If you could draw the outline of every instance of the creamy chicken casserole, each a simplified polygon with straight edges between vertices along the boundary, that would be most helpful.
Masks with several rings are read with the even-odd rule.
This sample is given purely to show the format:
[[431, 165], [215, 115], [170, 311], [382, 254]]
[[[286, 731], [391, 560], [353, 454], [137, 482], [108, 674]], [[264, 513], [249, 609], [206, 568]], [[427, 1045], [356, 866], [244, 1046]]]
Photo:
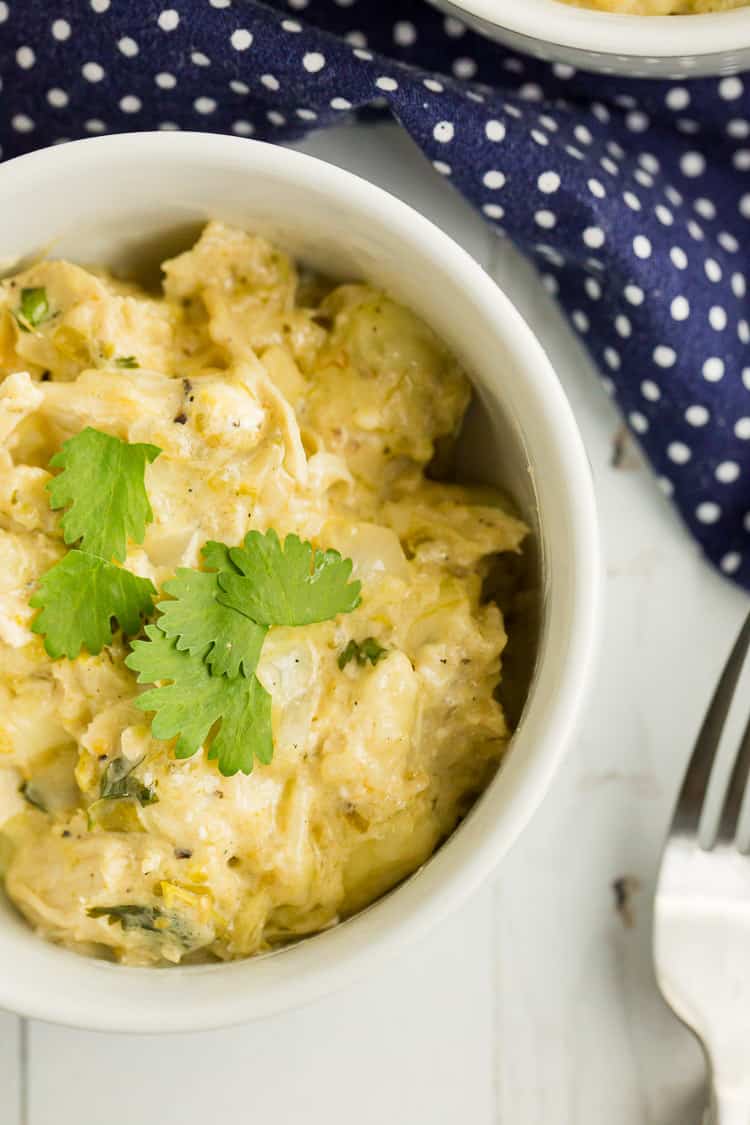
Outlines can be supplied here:
[[445, 483], [425, 475], [437, 449], [454, 439], [471, 396], [467, 378], [431, 330], [381, 292], [361, 283], [333, 287], [302, 271], [264, 239], [211, 222], [191, 250], [166, 263], [159, 296], [66, 261], [44, 260], [0, 285], [0, 848], [7, 895], [40, 935], [78, 951], [139, 966], [249, 956], [330, 926], [371, 902], [418, 867], [454, 828], [496, 771], [509, 734], [496, 694], [505, 635], [500, 609], [483, 598], [483, 583], [499, 552], [518, 552], [526, 530], [491, 490]]
[[608, 12], [636, 15], [680, 15], [733, 10], [747, 5], [748, 0], [562, 0], [562, 2], [581, 7], [586, 7]]

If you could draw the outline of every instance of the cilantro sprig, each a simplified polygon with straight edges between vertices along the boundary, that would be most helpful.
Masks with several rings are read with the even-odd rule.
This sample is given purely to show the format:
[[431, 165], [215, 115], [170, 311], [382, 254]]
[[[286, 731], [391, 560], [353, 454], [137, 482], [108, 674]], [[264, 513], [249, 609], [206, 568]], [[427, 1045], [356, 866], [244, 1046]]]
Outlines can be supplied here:
[[176, 757], [192, 757], [214, 731], [207, 757], [217, 760], [221, 774], [251, 773], [255, 759], [267, 765], [273, 752], [270, 696], [255, 674], [267, 630], [275, 626], [298, 626], [323, 621], [353, 610], [359, 604], [360, 582], [350, 582], [352, 563], [333, 551], [314, 550], [311, 544], [289, 534], [282, 544], [274, 530], [248, 533], [241, 549], [210, 541], [203, 547], [203, 561], [210, 571], [180, 570], [164, 589], [173, 599], [159, 603], [160, 618], [146, 629], [147, 641], [135, 641], [125, 663], [138, 674], [138, 683], [158, 685], [140, 696], [135, 705], [145, 711], [153, 711], [152, 734], [159, 739], [176, 738]]
[[162, 452], [153, 445], [131, 444], [89, 427], [67, 441], [49, 464], [63, 470], [48, 483], [51, 509], [67, 509], [60, 520], [65, 543], [76, 546], [43, 575], [29, 605], [40, 610], [31, 626], [33, 632], [43, 635], [46, 651], [54, 659], [64, 656], [74, 660], [83, 648], [94, 656], [113, 640], [113, 620], [127, 636], [139, 632], [143, 618], [152, 615], [155, 588], [149, 579], [141, 578], [111, 560], [125, 561], [128, 536], [140, 544], [153, 517], [145, 486], [145, 468]]

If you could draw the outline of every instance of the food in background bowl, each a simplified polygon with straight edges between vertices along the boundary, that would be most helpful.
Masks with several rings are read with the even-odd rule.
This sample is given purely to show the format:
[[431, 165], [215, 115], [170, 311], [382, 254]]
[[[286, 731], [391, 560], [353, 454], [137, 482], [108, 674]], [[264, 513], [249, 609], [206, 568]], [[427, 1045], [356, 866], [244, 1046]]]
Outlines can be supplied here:
[[65, 261], [43, 261], [3, 283], [0, 292], [0, 482], [0, 807], [8, 895], [42, 936], [73, 949], [140, 965], [245, 957], [330, 926], [367, 905], [423, 863], [491, 780], [508, 740], [508, 728], [495, 694], [506, 637], [500, 610], [483, 598], [483, 583], [499, 552], [517, 552], [527, 530], [492, 491], [429, 479], [436, 449], [453, 441], [469, 402], [469, 383], [450, 353], [417, 317], [371, 286], [331, 284], [297, 271], [289, 258], [260, 237], [212, 222], [192, 249], [165, 263], [160, 297]]
[[648, 15], [657, 16], [691, 14], [726, 11], [746, 6], [749, 0], [562, 0], [563, 3], [609, 12], [632, 15]]

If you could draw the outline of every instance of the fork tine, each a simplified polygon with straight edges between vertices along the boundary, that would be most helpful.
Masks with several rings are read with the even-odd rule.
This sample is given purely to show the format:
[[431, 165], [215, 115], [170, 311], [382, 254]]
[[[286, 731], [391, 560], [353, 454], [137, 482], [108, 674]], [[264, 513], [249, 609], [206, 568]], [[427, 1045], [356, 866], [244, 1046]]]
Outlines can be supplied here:
[[697, 835], [704, 801], [721, 736], [750, 643], [750, 615], [748, 615], [727, 661], [698, 736], [679, 795], [671, 831], [689, 835]]
[[735, 838], [750, 773], [750, 719], [744, 731], [730, 781], [719, 824], [718, 839], [724, 842], [729, 842]]

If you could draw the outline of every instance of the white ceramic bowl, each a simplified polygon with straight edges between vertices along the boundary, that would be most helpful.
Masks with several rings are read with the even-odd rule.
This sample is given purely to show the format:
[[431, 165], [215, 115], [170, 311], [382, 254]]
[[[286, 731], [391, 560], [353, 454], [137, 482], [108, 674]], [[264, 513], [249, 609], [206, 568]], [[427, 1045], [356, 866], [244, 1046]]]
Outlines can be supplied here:
[[750, 67], [750, 7], [724, 12], [684, 16], [638, 16], [610, 13], [575, 7], [552, 0], [431, 0], [439, 7], [485, 35], [538, 58], [563, 62], [578, 68], [637, 77], [684, 79], [697, 76], [731, 74]]
[[346, 278], [366, 277], [384, 287], [427, 319], [463, 360], [473, 377], [480, 401], [468, 447], [484, 478], [508, 485], [539, 535], [544, 604], [537, 665], [526, 709], [505, 766], [450, 841], [410, 880], [364, 912], [332, 930], [277, 953], [231, 964], [145, 970], [84, 958], [40, 941], [0, 895], [0, 1006], [31, 1016], [87, 1028], [150, 1032], [210, 1028], [242, 1021], [300, 1004], [368, 970], [380, 955], [423, 933], [476, 887], [511, 846], [541, 799], [569, 743], [583, 697], [594, 642], [598, 578], [598, 537], [590, 471], [572, 414], [547, 357], [516, 310], [483, 270], [441, 231], [398, 200], [348, 173], [298, 153], [246, 140], [211, 135], [151, 133], [86, 140], [22, 157], [0, 167], [0, 242], [4, 255], [23, 255], [40, 248], [84, 262], [148, 271], [167, 253], [185, 246], [203, 220], [214, 217], [265, 233], [311, 265]]

